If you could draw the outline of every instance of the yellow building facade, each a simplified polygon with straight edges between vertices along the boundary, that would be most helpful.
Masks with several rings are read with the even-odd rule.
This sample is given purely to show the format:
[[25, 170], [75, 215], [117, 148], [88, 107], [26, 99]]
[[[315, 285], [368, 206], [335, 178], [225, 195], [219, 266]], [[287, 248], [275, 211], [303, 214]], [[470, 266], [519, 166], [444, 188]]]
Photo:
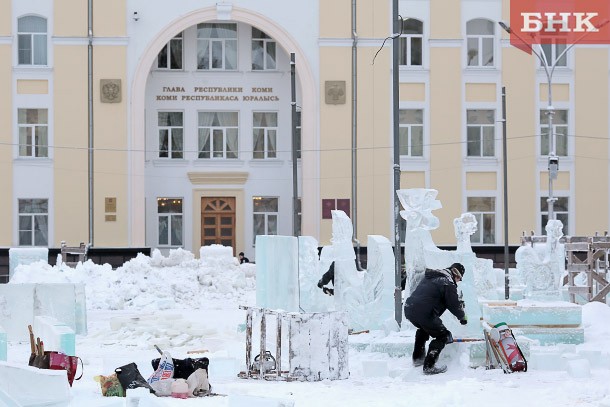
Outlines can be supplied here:
[[[509, 0], [438, 2], [415, 0], [398, 2], [403, 29], [399, 41], [399, 83], [393, 84], [392, 1], [344, 0], [310, 2], [286, 1], [184, 1], [177, 4], [145, 0], [74, 1], [1, 0], [0, 7], [0, 159], [5, 194], [0, 195], [0, 247], [59, 246], [60, 242], [89, 242], [98, 247], [152, 247], [166, 250], [181, 247], [197, 253], [200, 246], [214, 243], [232, 246], [252, 259], [257, 234], [313, 235], [322, 246], [331, 242], [331, 209], [344, 209], [353, 220], [356, 240], [365, 246], [367, 235], [393, 236], [394, 171], [393, 86], [399, 87], [400, 188], [430, 188], [438, 190], [440, 227], [432, 233], [437, 245], [455, 245], [453, 218], [472, 211], [480, 222], [472, 244], [504, 245], [502, 87], [506, 89], [508, 225], [509, 244], [518, 244], [523, 230], [543, 234], [548, 212], [548, 79], [537, 58], [511, 46], [498, 21], [509, 21]], [[553, 187], [555, 216], [564, 222], [564, 234], [584, 235], [609, 229], [609, 46], [578, 44], [559, 57], [565, 46], [554, 43], [539, 50], [555, 67], [551, 84], [555, 146], [560, 165]], [[291, 56], [295, 57], [293, 82]]]

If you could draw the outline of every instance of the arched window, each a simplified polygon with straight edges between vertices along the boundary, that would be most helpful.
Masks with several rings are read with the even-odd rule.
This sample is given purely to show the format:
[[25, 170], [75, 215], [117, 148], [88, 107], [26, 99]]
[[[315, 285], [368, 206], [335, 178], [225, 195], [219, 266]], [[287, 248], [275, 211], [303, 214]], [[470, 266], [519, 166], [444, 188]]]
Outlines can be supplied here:
[[467, 66], [474, 67], [490, 67], [494, 66], [494, 44], [495, 26], [492, 21], [484, 19], [474, 19], [467, 22], [466, 30], [467, 38]]
[[408, 66], [422, 66], [423, 52], [423, 22], [419, 20], [411, 18], [408, 18], [402, 21], [402, 33], [399, 42], [399, 65]]
[[47, 65], [47, 19], [36, 16], [26, 16], [18, 19], [18, 65]]

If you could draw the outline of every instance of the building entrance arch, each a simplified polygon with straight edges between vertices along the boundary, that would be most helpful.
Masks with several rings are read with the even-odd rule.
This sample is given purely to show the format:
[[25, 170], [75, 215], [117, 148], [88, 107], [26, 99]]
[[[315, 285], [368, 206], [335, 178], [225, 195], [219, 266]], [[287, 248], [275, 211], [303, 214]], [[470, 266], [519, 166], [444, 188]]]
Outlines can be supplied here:
[[[213, 6], [196, 10], [172, 22], [163, 28], [153, 39], [142, 54], [132, 76], [129, 139], [129, 220], [129, 240], [131, 246], [141, 247], [146, 245], [145, 230], [146, 219], [145, 196], [145, 103], [147, 78], [161, 48], [178, 33], [196, 24], [209, 21], [227, 20], [226, 11]], [[297, 77], [301, 85], [302, 123], [301, 184], [302, 202], [302, 234], [319, 238], [319, 196], [319, 187], [316, 180], [319, 179], [319, 143], [317, 117], [318, 85], [314, 77], [311, 65], [299, 44], [288, 32], [274, 21], [255, 11], [238, 7], [232, 7], [228, 20], [244, 23], [256, 27], [263, 27], [266, 34], [270, 36], [288, 53], [295, 52]]]

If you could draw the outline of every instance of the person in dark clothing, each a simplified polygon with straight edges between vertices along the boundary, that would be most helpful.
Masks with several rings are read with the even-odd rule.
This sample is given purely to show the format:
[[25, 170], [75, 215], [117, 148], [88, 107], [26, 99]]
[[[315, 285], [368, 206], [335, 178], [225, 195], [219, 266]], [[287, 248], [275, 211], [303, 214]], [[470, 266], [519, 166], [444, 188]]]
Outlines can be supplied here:
[[334, 295], [334, 289], [332, 288], [326, 287], [327, 284], [332, 283], [334, 287], [334, 262], [332, 262], [328, 270], [323, 274], [322, 278], [318, 281], [317, 286], [321, 289], [323, 290], [324, 294], [330, 295]]
[[247, 263], [249, 263], [249, 260], [246, 256], [245, 258], [244, 252], [240, 252], [239, 255], [239, 260], [240, 264]]
[[[326, 287], [327, 283], [332, 283], [334, 287], [334, 262], [332, 262], [330, 266], [328, 271], [323, 274], [322, 278], [318, 281], [317, 286], [323, 290], [324, 294], [334, 295], [334, 289]], [[404, 290], [406, 285], [406, 272], [403, 267], [401, 274], [401, 289]]]
[[[428, 374], [444, 373], [448, 367], [443, 365], [435, 366], [440, 354], [446, 344], [453, 342], [452, 333], [444, 326], [440, 317], [448, 309], [463, 325], [467, 324], [467, 318], [458, 296], [457, 283], [462, 280], [465, 270], [462, 264], [454, 263], [449, 268], [438, 270], [426, 269], [424, 278], [405, 302], [404, 310], [405, 316], [417, 329], [415, 336], [414, 348], [412, 357], [414, 366], [423, 366], [423, 373]], [[434, 338], [430, 344], [426, 355], [425, 346], [430, 337]]]

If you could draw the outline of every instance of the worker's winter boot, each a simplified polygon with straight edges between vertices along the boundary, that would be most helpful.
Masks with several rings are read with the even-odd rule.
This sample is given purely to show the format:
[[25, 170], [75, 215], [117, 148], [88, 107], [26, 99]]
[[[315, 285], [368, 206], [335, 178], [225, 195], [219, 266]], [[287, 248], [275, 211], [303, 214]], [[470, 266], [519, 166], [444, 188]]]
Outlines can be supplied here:
[[434, 374], [443, 373], [447, 370], [447, 365], [441, 365], [437, 366], [436, 363], [438, 359], [440, 354], [440, 350], [434, 348], [429, 350], [424, 362], [423, 366], [423, 370], [424, 374], [430, 375]]
[[413, 366], [417, 367], [423, 365], [426, 352], [425, 348], [427, 340], [429, 339], [429, 335], [422, 329], [417, 329], [415, 336], [414, 348], [412, 356]]

